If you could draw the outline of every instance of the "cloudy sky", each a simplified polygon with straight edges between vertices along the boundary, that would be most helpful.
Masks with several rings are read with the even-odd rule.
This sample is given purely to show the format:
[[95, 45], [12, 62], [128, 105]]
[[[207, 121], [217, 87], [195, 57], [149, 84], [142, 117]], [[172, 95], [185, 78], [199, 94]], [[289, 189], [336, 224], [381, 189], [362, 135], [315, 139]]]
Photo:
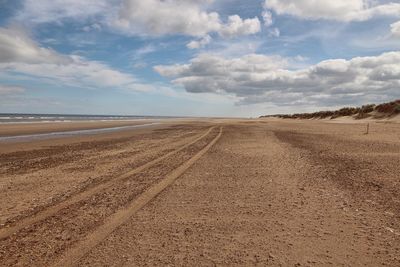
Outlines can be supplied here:
[[202, 116], [257, 116], [265, 114], [308, 111], [369, 103], [376, 103], [400, 98], [400, 1], [394, 0], [84, 0], [0, 0], [0, 112], [92, 114], [171, 115]]

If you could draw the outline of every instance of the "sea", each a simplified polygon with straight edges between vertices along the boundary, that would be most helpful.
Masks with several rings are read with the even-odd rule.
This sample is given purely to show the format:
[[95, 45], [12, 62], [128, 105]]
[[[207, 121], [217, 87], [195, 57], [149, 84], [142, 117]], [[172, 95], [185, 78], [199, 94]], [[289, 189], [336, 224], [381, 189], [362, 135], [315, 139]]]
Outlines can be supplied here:
[[144, 128], [159, 124], [162, 120], [178, 118], [179, 117], [153, 116], [132, 116], [110, 115], [80, 115], [50, 114], [24, 114], [0, 113], [0, 125], [23, 123], [44, 123], [89, 121], [93, 122], [110, 121], [129, 121], [142, 122], [138, 125], [133, 125], [110, 127], [94, 129], [73, 130], [65, 131], [59, 131], [44, 133], [10, 136], [0, 136], [0, 143], [5, 142], [25, 142], [29, 141], [72, 136], [81, 135], [90, 135], [110, 132], [128, 129], [135, 129]]
[[57, 122], [67, 122], [90, 121], [119, 121], [124, 120], [128, 121], [135, 120], [163, 119], [167, 119], [178, 118], [176, 117], [154, 116], [139, 116], [117, 115], [89, 115], [75, 114], [71, 115], [61, 114], [26, 114], [4, 113], [0, 113], [0, 124], [13, 123], [34, 123]]

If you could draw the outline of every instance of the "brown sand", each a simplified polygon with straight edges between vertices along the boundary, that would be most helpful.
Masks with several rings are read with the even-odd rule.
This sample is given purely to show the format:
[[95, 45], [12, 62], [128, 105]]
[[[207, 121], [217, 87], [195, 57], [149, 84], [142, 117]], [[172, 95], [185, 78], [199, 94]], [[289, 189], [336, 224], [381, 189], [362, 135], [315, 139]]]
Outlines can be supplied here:
[[81, 138], [76, 137], [28, 143], [24, 148], [17, 144], [9, 144], [0, 156], [0, 266], [163, 266], [168, 265], [191, 266], [246, 266], [251, 265], [266, 266], [400, 266], [400, 124], [371, 123], [369, 135], [364, 135], [365, 124], [331, 123], [316, 121], [285, 121], [272, 119], [240, 121], [231, 120], [188, 122], [178, 122], [146, 129], [124, 131]]

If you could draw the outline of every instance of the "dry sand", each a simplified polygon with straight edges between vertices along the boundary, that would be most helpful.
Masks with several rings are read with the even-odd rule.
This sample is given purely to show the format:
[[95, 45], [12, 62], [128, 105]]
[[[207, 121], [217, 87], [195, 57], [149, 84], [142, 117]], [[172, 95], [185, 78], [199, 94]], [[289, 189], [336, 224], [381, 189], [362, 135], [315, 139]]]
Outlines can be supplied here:
[[250, 266], [400, 266], [400, 124], [371, 122], [369, 135], [365, 135], [365, 124], [265, 119], [261, 120], [221, 120], [173, 122], [144, 129], [129, 130], [92, 136], [63, 138], [19, 144], [0, 144], [0, 266]]

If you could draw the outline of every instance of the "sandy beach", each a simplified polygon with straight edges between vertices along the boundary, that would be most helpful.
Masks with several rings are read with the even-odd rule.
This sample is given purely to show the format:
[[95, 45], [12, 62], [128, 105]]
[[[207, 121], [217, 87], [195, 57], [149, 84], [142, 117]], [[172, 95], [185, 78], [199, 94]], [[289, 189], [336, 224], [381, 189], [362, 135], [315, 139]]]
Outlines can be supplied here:
[[[367, 124], [348, 121], [337, 123], [315, 120], [284, 120], [271, 118], [248, 120], [174, 120], [147, 127], [88, 135], [53, 138], [20, 143], [0, 142], [0, 266], [296, 266], [400, 266], [400, 124], [369, 121], [369, 133], [365, 134]], [[112, 122], [0, 125], [0, 136], [7, 136], [135, 125], [140, 122]]]
[[96, 121], [88, 122], [90, 121], [74, 122], [52, 122], [46, 123], [42, 122], [34, 123], [20, 123], [0, 124], [0, 137], [9, 136], [14, 136], [36, 134], [55, 132], [57, 132], [83, 130], [97, 129], [119, 127], [136, 125], [152, 123], [158, 122], [155, 120], [143, 120], [121, 121], [116, 120], [114, 121]]

